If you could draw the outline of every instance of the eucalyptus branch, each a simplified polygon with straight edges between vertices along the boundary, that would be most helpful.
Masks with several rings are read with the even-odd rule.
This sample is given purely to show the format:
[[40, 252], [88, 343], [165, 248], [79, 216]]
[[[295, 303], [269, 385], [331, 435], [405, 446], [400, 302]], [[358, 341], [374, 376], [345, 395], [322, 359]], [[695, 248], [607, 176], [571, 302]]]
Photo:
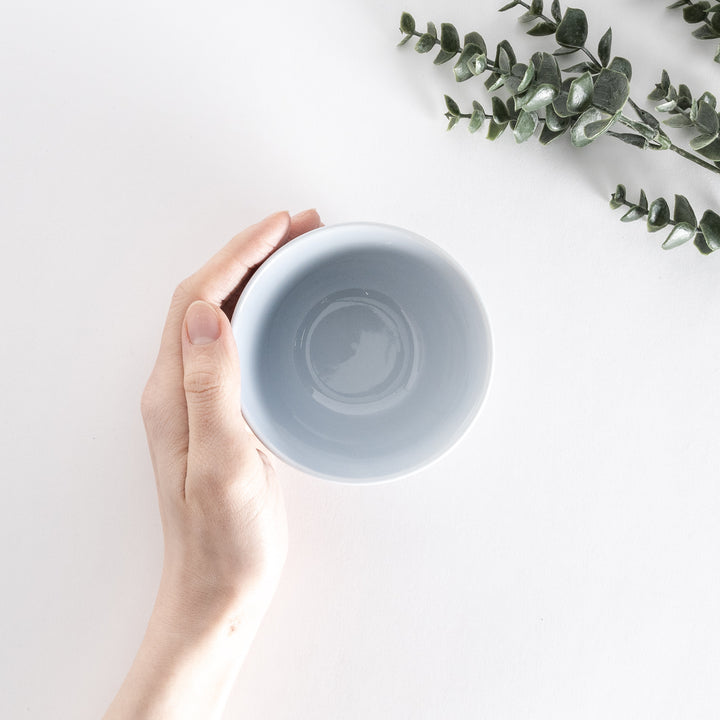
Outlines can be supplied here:
[[720, 248], [720, 216], [710, 210], [706, 210], [699, 223], [692, 207], [685, 196], [676, 194], [673, 215], [671, 219], [668, 202], [661, 196], [649, 204], [644, 190], [640, 190], [640, 197], [637, 203], [629, 202], [626, 197], [626, 189], [624, 185], [618, 185], [610, 200], [610, 205], [613, 209], [623, 206], [630, 208], [620, 219], [624, 222], [631, 222], [647, 217], [647, 228], [649, 232], [656, 232], [669, 225], [673, 228], [661, 246], [665, 249], [672, 249], [692, 240], [699, 251], [704, 254], [708, 254]]
[[[585, 147], [604, 134], [640, 149], [668, 150], [714, 174], [720, 174], [720, 117], [715, 111], [714, 96], [707, 92], [696, 102], [685, 85], [676, 91], [666, 73], [649, 97], [661, 101], [656, 110], [672, 114], [666, 125], [696, 126], [702, 137], [691, 139], [691, 145], [700, 155], [685, 150], [672, 141], [654, 114], [642, 108], [630, 97], [631, 63], [625, 58], [612, 55], [612, 28], [608, 29], [598, 44], [598, 58], [587, 48], [588, 22], [584, 10], [574, 8], [561, 9], [559, 0], [552, 0], [551, 18], [543, 14], [543, 0], [513, 0], [500, 11], [522, 6], [527, 10], [519, 21], [536, 23], [526, 32], [533, 36], [553, 35], [559, 47], [553, 53], [535, 52], [527, 63], [519, 62], [511, 44], [505, 39], [496, 46], [494, 60], [489, 57], [487, 44], [479, 32], [468, 33], [461, 44], [457, 29], [450, 23], [442, 23], [439, 39], [434, 23], [428, 22], [426, 33], [418, 33], [413, 15], [403, 12], [399, 28], [405, 35], [400, 44], [418, 37], [415, 49], [418, 53], [427, 53], [437, 45], [441, 48], [433, 63], [442, 64], [455, 59], [453, 70], [457, 83], [488, 73], [484, 85], [491, 95], [491, 111], [487, 111], [478, 100], [474, 100], [472, 112], [463, 112], [450, 95], [445, 95], [449, 131], [463, 119], [468, 121], [468, 129], [472, 134], [487, 124], [487, 139], [496, 140], [510, 127], [517, 143], [525, 142], [537, 133], [540, 144], [548, 144], [567, 132], [574, 147]], [[588, 60], [561, 70], [557, 58], [584, 50]], [[629, 104], [639, 119], [633, 120], [622, 112]], [[678, 235], [663, 247], [677, 247]], [[509, 96], [504, 99], [497, 94], [501, 91]]]
[[[692, 32], [693, 36], [699, 39], [715, 39], [720, 38], [720, 4], [712, 4], [706, 0], [699, 0], [697, 3], [692, 0], [679, 0], [668, 6], [669, 9], [683, 8], [683, 18], [687, 23], [692, 24], [702, 23], [701, 26]], [[720, 45], [714, 58], [715, 62], [720, 63]]]

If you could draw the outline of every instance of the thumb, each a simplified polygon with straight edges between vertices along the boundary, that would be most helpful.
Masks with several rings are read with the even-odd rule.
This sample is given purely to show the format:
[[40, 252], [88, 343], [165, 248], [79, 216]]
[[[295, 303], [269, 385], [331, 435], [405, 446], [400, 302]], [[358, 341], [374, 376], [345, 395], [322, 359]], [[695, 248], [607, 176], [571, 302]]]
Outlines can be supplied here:
[[184, 386], [188, 416], [188, 472], [192, 469], [228, 468], [230, 461], [240, 461], [243, 467], [254, 467], [260, 460], [253, 439], [241, 413], [239, 356], [229, 320], [220, 308], [204, 301], [195, 301], [187, 309], [183, 326], [182, 349]]

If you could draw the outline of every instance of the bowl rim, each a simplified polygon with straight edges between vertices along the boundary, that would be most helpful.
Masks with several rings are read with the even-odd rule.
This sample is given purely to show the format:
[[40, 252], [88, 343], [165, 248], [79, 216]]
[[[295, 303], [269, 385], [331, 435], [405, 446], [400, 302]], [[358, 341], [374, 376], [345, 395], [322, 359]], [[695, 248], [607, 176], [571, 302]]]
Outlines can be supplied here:
[[[313, 237], [318, 234], [330, 236], [334, 230], [359, 228], [391, 231], [408, 243], [395, 244], [396, 238], [384, 241], [382, 245], [410, 247], [418, 243], [447, 264], [458, 276], [475, 301], [486, 330], [487, 346], [487, 370], [485, 380], [465, 425], [445, 448], [403, 470], [358, 478], [351, 478], [325, 473], [295, 460], [282, 451], [254, 428], [252, 418], [246, 417], [241, 382], [241, 412], [246, 423], [264, 446], [285, 463], [307, 474], [326, 480], [348, 485], [382, 484], [404, 478], [429, 468], [442, 459], [456, 447], [475, 425], [487, 398], [494, 373], [494, 336], [485, 305], [469, 272], [445, 249], [429, 239], [410, 230], [390, 224], [367, 221], [352, 221], [321, 226], [296, 237], [271, 253], [255, 271], [240, 295], [230, 321], [234, 339], [237, 343], [242, 310], [253, 290], [281, 256], [289, 252], [296, 253], [308, 242], [318, 242]], [[331, 256], [333, 252], [326, 252], [316, 259], [321, 260]], [[336, 245], [339, 251], [348, 250], [342, 245]], [[334, 250], [332, 244], [326, 250]]]

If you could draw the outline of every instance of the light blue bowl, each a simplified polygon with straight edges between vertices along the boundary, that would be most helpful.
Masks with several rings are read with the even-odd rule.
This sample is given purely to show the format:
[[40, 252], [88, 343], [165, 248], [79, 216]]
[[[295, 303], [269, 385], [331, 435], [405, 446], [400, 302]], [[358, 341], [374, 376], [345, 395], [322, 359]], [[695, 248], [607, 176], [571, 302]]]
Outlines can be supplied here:
[[488, 319], [470, 277], [445, 251], [421, 236], [400, 228], [372, 223], [349, 223], [318, 228], [284, 245], [259, 267], [241, 294], [232, 318], [242, 377], [242, 411], [247, 423], [264, 445], [286, 463], [312, 475], [350, 483], [380, 482], [408, 475], [439, 459], [468, 432], [485, 396], [490, 378], [492, 349]]

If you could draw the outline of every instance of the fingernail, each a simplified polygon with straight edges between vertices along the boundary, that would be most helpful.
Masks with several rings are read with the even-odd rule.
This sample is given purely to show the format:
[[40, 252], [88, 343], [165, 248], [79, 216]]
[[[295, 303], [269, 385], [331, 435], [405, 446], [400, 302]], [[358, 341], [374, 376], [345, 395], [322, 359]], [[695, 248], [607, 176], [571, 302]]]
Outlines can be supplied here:
[[186, 313], [187, 331], [190, 342], [195, 345], [203, 345], [211, 343], [217, 340], [220, 335], [220, 326], [215, 309], [209, 304], [203, 301], [196, 301], [191, 304]]

